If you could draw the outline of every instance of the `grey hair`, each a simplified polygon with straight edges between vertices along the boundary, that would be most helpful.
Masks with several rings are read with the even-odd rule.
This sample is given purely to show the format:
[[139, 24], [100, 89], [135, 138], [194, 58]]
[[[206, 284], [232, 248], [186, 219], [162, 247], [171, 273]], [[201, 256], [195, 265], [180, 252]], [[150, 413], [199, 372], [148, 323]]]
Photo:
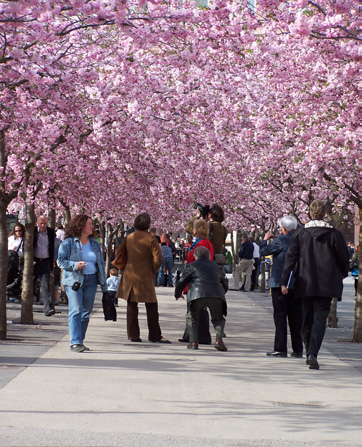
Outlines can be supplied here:
[[296, 229], [297, 227], [297, 221], [294, 216], [288, 215], [287, 216], [283, 216], [280, 220], [279, 223], [281, 227], [285, 228], [288, 232]]
[[209, 250], [206, 247], [200, 246], [196, 248], [194, 252], [194, 256], [196, 260], [203, 259], [211, 260], [210, 259], [210, 254]]

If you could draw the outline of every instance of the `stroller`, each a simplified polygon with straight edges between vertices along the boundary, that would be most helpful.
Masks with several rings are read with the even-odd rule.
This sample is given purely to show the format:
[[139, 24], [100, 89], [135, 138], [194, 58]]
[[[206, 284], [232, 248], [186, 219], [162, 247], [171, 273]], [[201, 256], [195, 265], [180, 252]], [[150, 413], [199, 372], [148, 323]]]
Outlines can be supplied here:
[[7, 299], [14, 302], [15, 298], [19, 299], [21, 292], [21, 275], [19, 271], [19, 257], [17, 252], [13, 250], [8, 250], [8, 264], [7, 287]]

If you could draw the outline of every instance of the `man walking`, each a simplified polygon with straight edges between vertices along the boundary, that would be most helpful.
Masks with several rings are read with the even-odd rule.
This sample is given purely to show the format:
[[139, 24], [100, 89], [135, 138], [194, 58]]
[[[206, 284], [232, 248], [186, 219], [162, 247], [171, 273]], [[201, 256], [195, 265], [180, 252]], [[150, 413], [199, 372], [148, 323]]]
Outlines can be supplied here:
[[[247, 235], [243, 234], [242, 237], [242, 242], [239, 254], [240, 259], [235, 269], [234, 276], [234, 289], [237, 290], [248, 292], [250, 291], [251, 281], [251, 274], [253, 269], [254, 261], [253, 255], [254, 251], [254, 247], [252, 243], [248, 239]], [[245, 273], [245, 283], [239, 290], [239, 280], [243, 281], [243, 273]]]
[[326, 213], [326, 207], [324, 201], [316, 200], [311, 203], [309, 211], [311, 219], [305, 226], [297, 229], [293, 236], [287, 253], [282, 275], [282, 294], [288, 294], [287, 282], [290, 275], [294, 269], [296, 278], [295, 289], [295, 297], [301, 297], [303, 310], [302, 339], [305, 345], [307, 357], [306, 361], [310, 369], [319, 369], [317, 358], [325, 333], [326, 325], [326, 320], [329, 314], [332, 297], [341, 299], [343, 287], [343, 278], [348, 277], [349, 254], [343, 235], [324, 220]]
[[34, 230], [34, 291], [37, 280], [40, 279], [41, 289], [41, 293], [44, 303], [45, 316], [51, 316], [55, 314], [55, 311], [52, 304], [50, 289], [50, 274], [53, 269], [54, 259], [55, 233], [54, 229], [47, 227], [47, 219], [44, 215], [40, 215], [37, 221], [37, 225]]
[[295, 298], [293, 287], [290, 284], [288, 294], [284, 295], [281, 291], [281, 276], [286, 254], [290, 244], [294, 231], [297, 227], [297, 220], [292, 216], [285, 216], [280, 219], [280, 225], [282, 234], [276, 238], [273, 242], [268, 245], [267, 241], [274, 238], [273, 234], [267, 233], [260, 245], [260, 254], [263, 256], [273, 255], [273, 261], [269, 285], [271, 289], [273, 308], [273, 314], [275, 327], [274, 350], [267, 353], [268, 356], [275, 357], [287, 357], [287, 329], [289, 323], [292, 347], [293, 351], [291, 357], [303, 357], [303, 346], [300, 332], [302, 327], [302, 307], [300, 298]]

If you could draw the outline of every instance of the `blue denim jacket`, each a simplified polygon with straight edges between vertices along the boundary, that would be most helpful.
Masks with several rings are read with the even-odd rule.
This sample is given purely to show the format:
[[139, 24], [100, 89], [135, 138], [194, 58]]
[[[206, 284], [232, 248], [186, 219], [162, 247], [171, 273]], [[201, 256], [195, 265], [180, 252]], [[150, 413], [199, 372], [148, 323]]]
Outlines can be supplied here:
[[[64, 269], [62, 283], [67, 286], [72, 286], [76, 281], [83, 285], [84, 275], [83, 270], [78, 270], [77, 267], [78, 262], [82, 260], [82, 244], [78, 237], [72, 237], [64, 240], [61, 244], [59, 248], [57, 263], [60, 268]], [[96, 261], [98, 269], [97, 276], [98, 282], [101, 286], [102, 292], [107, 291], [107, 287], [105, 271], [105, 265], [100, 246], [96, 239], [92, 238], [89, 238], [93, 252], [96, 254]]]

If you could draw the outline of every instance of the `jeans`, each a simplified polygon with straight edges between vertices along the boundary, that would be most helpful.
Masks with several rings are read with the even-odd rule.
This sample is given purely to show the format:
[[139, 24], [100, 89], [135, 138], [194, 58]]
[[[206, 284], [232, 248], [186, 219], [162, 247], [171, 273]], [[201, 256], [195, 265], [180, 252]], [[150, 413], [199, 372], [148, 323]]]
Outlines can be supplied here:
[[83, 344], [85, 337], [90, 315], [93, 307], [97, 286], [97, 274], [93, 274], [91, 275], [84, 275], [84, 281], [82, 286], [76, 291], [73, 290], [71, 286], [66, 286], [66, 292], [69, 302], [69, 319], [70, 345], [77, 344]]
[[167, 277], [168, 285], [173, 285], [173, 278], [172, 274], [173, 266], [173, 258], [165, 258], [162, 260], [162, 264], [159, 270], [159, 275], [158, 282], [160, 286], [163, 286], [164, 282], [164, 267], [167, 266], [168, 274], [168, 279]]
[[43, 259], [37, 259], [36, 257], [34, 268], [34, 292], [35, 290], [36, 284], [38, 277], [40, 280], [40, 287], [41, 294], [44, 304], [44, 308], [45, 314], [53, 308], [52, 303], [52, 299], [50, 291], [50, 267], [49, 258]]

